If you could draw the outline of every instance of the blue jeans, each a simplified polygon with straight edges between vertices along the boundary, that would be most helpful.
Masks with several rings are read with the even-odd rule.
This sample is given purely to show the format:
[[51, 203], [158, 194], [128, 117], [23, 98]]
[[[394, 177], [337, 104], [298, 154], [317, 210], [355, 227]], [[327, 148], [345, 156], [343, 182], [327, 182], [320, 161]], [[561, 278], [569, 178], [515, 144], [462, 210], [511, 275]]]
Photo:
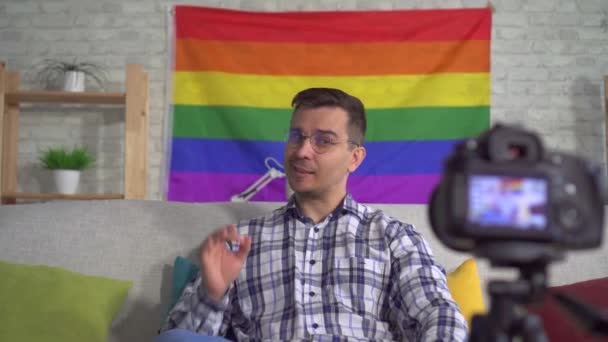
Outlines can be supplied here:
[[230, 341], [222, 337], [212, 336], [206, 336], [197, 334], [194, 332], [182, 329], [172, 329], [164, 332], [157, 336], [154, 342], [226, 342]]

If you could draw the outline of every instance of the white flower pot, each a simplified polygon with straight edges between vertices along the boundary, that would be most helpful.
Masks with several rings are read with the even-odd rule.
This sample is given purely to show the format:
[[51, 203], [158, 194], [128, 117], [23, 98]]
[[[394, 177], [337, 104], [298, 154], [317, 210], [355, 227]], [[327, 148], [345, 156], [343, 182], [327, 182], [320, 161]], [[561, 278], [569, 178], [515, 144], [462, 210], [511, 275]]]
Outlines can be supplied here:
[[83, 92], [85, 89], [85, 74], [80, 71], [67, 71], [65, 75], [64, 84], [63, 90], [71, 92]]
[[79, 183], [80, 171], [76, 170], [53, 170], [53, 175], [56, 187], [58, 192], [62, 194], [75, 194]]

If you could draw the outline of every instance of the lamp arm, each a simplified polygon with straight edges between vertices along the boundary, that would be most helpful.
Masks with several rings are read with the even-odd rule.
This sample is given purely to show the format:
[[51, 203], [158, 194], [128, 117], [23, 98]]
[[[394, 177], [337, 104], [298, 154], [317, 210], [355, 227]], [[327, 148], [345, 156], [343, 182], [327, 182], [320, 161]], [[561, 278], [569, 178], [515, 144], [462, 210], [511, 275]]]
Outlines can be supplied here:
[[285, 177], [285, 173], [273, 167], [269, 167], [268, 171], [253, 183], [249, 187], [243, 191], [231, 197], [231, 202], [246, 202], [260, 191], [269, 183], [276, 178], [280, 178]]

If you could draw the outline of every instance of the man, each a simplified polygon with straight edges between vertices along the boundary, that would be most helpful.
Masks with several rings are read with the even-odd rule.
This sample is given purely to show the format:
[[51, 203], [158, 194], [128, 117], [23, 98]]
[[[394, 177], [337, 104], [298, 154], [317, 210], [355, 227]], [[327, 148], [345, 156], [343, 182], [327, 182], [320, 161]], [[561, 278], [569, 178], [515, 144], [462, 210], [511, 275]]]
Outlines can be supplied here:
[[284, 156], [287, 179], [294, 193], [286, 205], [266, 216], [222, 228], [209, 236], [200, 247], [201, 276], [188, 285], [178, 303], [171, 312], [163, 330], [182, 328], [206, 335], [225, 335], [230, 329], [238, 340], [310, 340], [329, 341], [350, 339], [461, 341], [466, 339], [467, 331], [466, 323], [448, 290], [444, 271], [435, 261], [427, 244], [411, 225], [402, 223], [379, 211], [358, 203], [346, 191], [347, 178], [364, 160], [366, 153], [363, 143], [366, 127], [364, 107], [360, 100], [337, 89], [311, 88], [297, 94], [292, 103], [294, 110]]

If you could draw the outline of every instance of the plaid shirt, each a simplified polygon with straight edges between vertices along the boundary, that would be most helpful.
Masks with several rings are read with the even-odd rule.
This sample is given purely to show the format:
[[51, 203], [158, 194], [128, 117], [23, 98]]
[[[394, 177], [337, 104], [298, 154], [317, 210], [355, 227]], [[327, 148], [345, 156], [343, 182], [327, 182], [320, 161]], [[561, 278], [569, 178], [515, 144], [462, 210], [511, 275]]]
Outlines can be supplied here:
[[437, 264], [428, 245], [412, 225], [404, 224], [379, 211], [358, 203], [347, 195], [341, 205], [317, 225], [310, 219], [301, 215], [295, 204], [294, 197], [284, 206], [266, 216], [238, 223], [238, 232], [252, 236], [252, 247], [242, 271], [221, 302], [214, 302], [206, 295], [199, 276], [186, 287], [181, 298], [171, 312], [162, 330], [181, 328], [207, 335], [225, 335], [230, 326], [239, 340], [307, 340], [330, 341], [363, 339], [380, 340], [400, 340], [465, 341], [467, 336], [466, 322], [449, 292], [443, 268]]

